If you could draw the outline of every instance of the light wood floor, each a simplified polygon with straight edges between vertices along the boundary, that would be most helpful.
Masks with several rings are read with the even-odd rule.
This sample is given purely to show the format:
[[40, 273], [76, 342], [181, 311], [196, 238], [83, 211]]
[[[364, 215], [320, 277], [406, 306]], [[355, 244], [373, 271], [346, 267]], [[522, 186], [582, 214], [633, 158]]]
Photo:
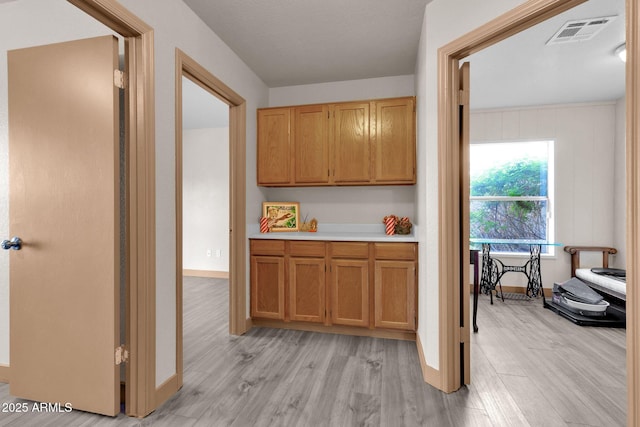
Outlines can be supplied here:
[[[184, 388], [145, 420], [130, 419], [123, 415], [113, 419], [76, 411], [69, 414], [0, 414], [0, 425], [27, 426], [361, 426], [625, 426], [625, 330], [578, 327], [542, 307], [541, 300], [496, 302], [494, 306], [489, 305], [488, 297], [481, 296], [478, 320], [481, 331], [472, 337], [472, 385], [447, 396], [422, 381], [415, 343], [402, 341], [255, 328], [241, 338], [227, 334], [227, 285], [225, 280], [185, 277], [184, 284]], [[0, 403], [22, 401], [8, 396], [8, 385], [0, 385]]]

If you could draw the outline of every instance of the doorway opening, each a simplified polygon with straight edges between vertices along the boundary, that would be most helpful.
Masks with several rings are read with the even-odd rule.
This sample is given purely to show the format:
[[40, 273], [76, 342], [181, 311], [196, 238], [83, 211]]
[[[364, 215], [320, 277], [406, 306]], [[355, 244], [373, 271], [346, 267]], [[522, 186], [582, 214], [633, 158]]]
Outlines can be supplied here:
[[229, 106], [186, 77], [182, 77], [183, 130], [182, 151], [183, 166], [182, 171], [183, 231], [183, 276], [221, 278], [227, 280], [229, 273]]
[[[153, 65], [153, 30], [115, 1], [70, 0], [60, 4], [46, 7], [75, 9], [72, 13], [77, 14], [76, 6], [92, 18], [86, 20], [87, 25], [79, 25], [75, 40], [66, 40], [64, 36], [56, 30], [57, 20], [52, 21], [52, 33], [46, 34], [46, 29], [24, 26], [24, 32], [33, 32], [28, 39], [30, 43], [45, 35], [49, 37], [44, 43], [64, 42], [68, 47], [93, 37], [115, 34], [124, 39], [125, 53], [125, 68], [130, 77], [127, 93], [124, 102], [126, 111], [124, 119], [127, 129], [127, 147], [132, 149], [126, 154], [130, 168], [126, 168], [127, 182], [127, 193], [126, 214], [127, 218], [126, 251], [122, 265], [126, 265], [126, 280], [129, 286], [125, 297], [128, 303], [126, 337], [125, 341], [121, 341], [118, 325], [117, 309], [109, 310], [111, 314], [105, 328], [108, 332], [109, 340], [118, 343], [115, 345], [125, 344], [125, 349], [129, 350], [133, 347], [135, 352], [127, 351], [130, 355], [129, 362], [124, 369], [109, 367], [109, 378], [115, 380], [116, 386], [112, 388], [109, 381], [108, 399], [115, 401], [114, 411], [118, 411], [120, 407], [119, 397], [123, 397], [120, 392], [118, 370], [126, 371], [127, 392], [125, 397], [127, 415], [143, 416], [152, 411], [153, 399], [148, 398], [156, 392], [152, 374], [154, 367], [148, 360], [155, 361], [155, 354], [151, 349], [153, 342], [145, 339], [151, 336], [150, 330], [155, 336], [155, 328], [149, 312], [149, 303], [154, 300], [153, 289], [155, 269], [155, 245], [153, 245], [155, 228], [155, 204], [153, 186], [150, 177], [154, 177], [153, 132], [154, 126], [153, 109], [148, 106], [154, 102], [153, 91], [153, 70], [148, 67]], [[114, 261], [110, 267], [110, 275], [114, 277], [110, 284], [117, 290], [119, 263], [118, 254], [120, 246], [117, 241], [120, 237], [116, 231], [111, 234], [108, 245], [102, 245], [93, 241], [94, 247], [88, 252], [98, 258], [115, 257]], [[109, 57], [114, 58], [116, 63], [110, 61], [104, 81], [111, 99], [114, 92], [114, 65], [117, 69], [117, 48], [109, 52]], [[92, 410], [92, 406], [85, 405], [85, 397], [104, 396], [102, 388], [88, 387], [76, 409]], [[66, 401], [62, 395], [67, 391], [53, 380], [48, 382], [53, 393], [47, 397], [46, 401]], [[0, 376], [7, 372], [6, 378], [10, 384], [16, 379], [18, 370], [13, 370], [13, 365], [0, 368]], [[114, 218], [110, 225], [119, 222], [117, 208], [118, 200], [116, 184], [116, 193], [110, 202], [115, 209], [105, 208], [103, 212], [111, 210]], [[76, 121], [64, 130], [71, 133], [88, 121], [76, 114]], [[108, 293], [114, 298], [99, 298], [103, 303], [118, 307], [117, 291]], [[109, 124], [109, 132], [100, 132], [97, 127], [93, 129], [93, 133], [99, 133], [103, 136], [111, 133], [118, 119], [114, 118]], [[99, 55], [96, 49], [91, 48], [87, 55], [82, 55], [79, 61]], [[11, 49], [22, 50], [21, 40], [13, 37]], [[94, 185], [93, 179], [97, 176], [95, 169], [88, 180], [83, 180], [83, 184]], [[48, 117], [54, 117], [47, 112], [57, 112], [60, 108], [53, 107], [43, 114]], [[106, 354], [113, 360], [115, 347], [110, 347]], [[137, 295], [138, 291], [147, 298], [130, 299], [131, 295]], [[64, 185], [68, 193], [74, 193], [74, 186]], [[108, 154], [117, 156], [117, 142], [111, 145], [115, 151]], [[114, 170], [114, 180], [108, 184], [112, 187], [119, 178]], [[106, 29], [97, 27], [93, 18], [105, 25]], [[45, 8], [36, 4], [23, 6], [36, 9]], [[74, 303], [72, 299], [60, 302], [61, 306]], [[75, 61], [66, 61], [71, 69], [77, 65]], [[60, 73], [77, 82], [82, 79], [73, 79], [70, 73]], [[94, 269], [92, 273], [98, 276], [107, 277]], [[75, 304], [77, 308], [87, 309], [87, 305]], [[9, 334], [11, 339], [19, 338], [19, 334]], [[55, 226], [48, 227], [53, 231], [61, 228]], [[92, 203], [86, 196], [82, 202]], [[37, 239], [33, 236], [29, 236], [32, 243]], [[96, 117], [108, 112], [106, 108]], [[45, 274], [55, 275], [45, 269]], [[107, 381], [100, 383], [107, 388]], [[58, 82], [59, 88], [66, 85]], [[104, 233], [110, 229], [105, 226]], [[41, 185], [31, 188], [43, 188]], [[138, 251], [134, 248], [145, 248]], [[47, 326], [53, 327], [50, 321]], [[94, 330], [96, 336], [101, 335]], [[7, 374], [11, 368], [11, 376]], [[14, 4], [8, 4], [9, 9]], [[81, 194], [78, 190], [74, 194]], [[73, 237], [68, 236], [72, 242]], [[16, 3], [16, 7], [22, 7]]]
[[211, 350], [209, 337], [217, 330], [228, 330], [228, 316], [227, 312], [229, 265], [229, 105], [185, 76], [182, 81], [183, 136], [182, 140], [183, 268], [183, 362], [186, 372], [206, 353]]
[[[205, 274], [211, 276], [226, 276], [216, 269], [214, 273], [202, 273], [201, 269], [193, 266], [207, 265], [207, 259], [212, 258], [221, 262], [217, 265], [224, 265], [223, 254], [227, 252], [229, 309], [228, 328], [230, 334], [242, 334], [248, 330], [246, 314], [246, 202], [245, 198], [246, 146], [245, 140], [246, 118], [246, 109], [245, 100], [179, 49], [176, 49], [176, 226], [176, 374], [175, 378], [161, 395], [161, 401], [165, 400], [182, 386], [184, 370], [183, 273], [186, 268], [188, 274]], [[192, 258], [190, 251], [183, 248], [185, 237], [193, 232], [184, 227], [186, 216], [195, 213], [183, 211], [188, 203], [183, 185], [186, 181], [185, 162], [192, 155], [186, 153], [185, 146], [188, 142], [185, 136], [183, 94], [183, 81], [188, 85], [194, 85], [228, 107], [228, 156], [218, 155], [220, 161], [228, 163], [228, 193], [217, 194], [218, 204], [215, 215], [219, 218], [228, 218], [227, 229], [228, 247], [223, 247], [224, 231], [217, 227], [218, 239], [215, 247], [205, 241], [203, 247], [193, 248], [194, 253]], [[208, 268], [222, 268], [210, 261]], [[224, 194], [228, 194], [227, 203], [223, 202]], [[200, 265], [196, 259], [203, 256]], [[207, 222], [215, 220], [208, 217]]]
[[[440, 181], [439, 186], [440, 225], [439, 244], [439, 281], [441, 314], [440, 335], [440, 363], [442, 388], [447, 391], [454, 391], [460, 387], [459, 363], [460, 359], [459, 345], [455, 342], [460, 334], [459, 317], [460, 283], [468, 283], [468, 270], [461, 265], [460, 253], [468, 252], [468, 236], [461, 236], [459, 232], [461, 221], [458, 202], [460, 198], [460, 159], [461, 149], [458, 139], [455, 80], [460, 60], [495, 43], [582, 3], [582, 0], [561, 0], [535, 1], [531, 0], [489, 23], [441, 48], [438, 53], [439, 73], [439, 92], [438, 97], [439, 127], [438, 136]], [[640, 157], [636, 146], [639, 130], [635, 119], [638, 113], [637, 97], [638, 85], [638, 71], [634, 60], [637, 54], [637, 28], [639, 20], [634, 2], [627, 1], [626, 27], [628, 52], [626, 70], [626, 118], [627, 188], [627, 265], [629, 282], [633, 283], [639, 262], [637, 258], [640, 248], [637, 219], [639, 213], [637, 207], [640, 196], [640, 187], [637, 183], [637, 173]], [[635, 313], [638, 301], [631, 285], [627, 299], [627, 399], [628, 404], [627, 418], [630, 425], [637, 423], [638, 418], [637, 397], [640, 380], [637, 357], [639, 347], [638, 330], [638, 317]]]

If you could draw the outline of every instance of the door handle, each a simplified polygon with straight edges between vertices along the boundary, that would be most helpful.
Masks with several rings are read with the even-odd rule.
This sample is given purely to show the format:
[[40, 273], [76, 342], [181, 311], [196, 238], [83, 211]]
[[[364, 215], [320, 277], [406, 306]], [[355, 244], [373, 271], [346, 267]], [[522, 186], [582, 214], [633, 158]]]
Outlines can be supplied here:
[[14, 250], [20, 250], [22, 246], [22, 240], [18, 237], [14, 237], [10, 240], [3, 240], [0, 245], [1, 245], [2, 249], [7, 250], [11, 249]]

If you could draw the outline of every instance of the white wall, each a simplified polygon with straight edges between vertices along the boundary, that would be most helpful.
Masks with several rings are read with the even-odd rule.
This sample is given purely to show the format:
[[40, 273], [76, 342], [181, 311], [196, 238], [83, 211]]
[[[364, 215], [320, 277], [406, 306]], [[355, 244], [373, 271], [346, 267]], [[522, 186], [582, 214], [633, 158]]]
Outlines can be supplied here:
[[[268, 106], [268, 88], [182, 1], [164, 0], [120, 0], [121, 4], [154, 29], [156, 117], [156, 252], [156, 309], [157, 323], [156, 346], [157, 351], [156, 384], [160, 385], [175, 373], [176, 352], [175, 319], [175, 145], [174, 139], [175, 73], [175, 49], [179, 48], [245, 99], [247, 108], [247, 205], [248, 219], [258, 213], [264, 197], [257, 185], [255, 168], [256, 108]], [[64, 0], [23, 0], [0, 5], [0, 163], [0, 235], [7, 235], [7, 147], [6, 50], [11, 49], [106, 34], [111, 32]], [[0, 364], [9, 364], [8, 314], [8, 255], [3, 253], [0, 257]]]
[[376, 98], [389, 98], [403, 96], [415, 96], [414, 75], [399, 76], [364, 79], [282, 87], [269, 88], [269, 106], [273, 107], [282, 106], [311, 104], [375, 99]]
[[[229, 272], [229, 127], [223, 128], [193, 129], [183, 131], [183, 268], [193, 270]], [[220, 256], [216, 256], [216, 251], [220, 251]]]
[[[616, 102], [581, 104], [472, 111], [471, 116], [470, 138], [472, 143], [513, 141], [554, 140], [555, 158], [554, 212], [555, 234], [554, 240], [565, 245], [614, 246], [614, 231], [615, 217], [614, 192], [616, 125]], [[544, 287], [551, 288], [553, 283], [567, 280], [570, 276], [570, 256], [559, 247], [553, 257], [543, 256], [541, 269]], [[526, 276], [509, 272], [502, 280], [503, 285], [526, 287]], [[528, 257], [511, 256], [501, 259], [506, 265], [522, 265]], [[593, 266], [602, 261], [598, 258]]]
[[121, 0], [122, 4], [153, 28], [155, 41], [156, 125], [156, 178], [157, 198], [156, 237], [157, 263], [156, 272], [157, 324], [156, 345], [157, 351], [156, 384], [160, 385], [175, 372], [175, 334], [170, 331], [175, 331], [175, 224], [175, 180], [174, 123], [175, 87], [175, 49], [179, 48], [241, 96], [247, 101], [247, 127], [246, 131], [247, 151], [246, 169], [247, 173], [247, 221], [253, 211], [259, 211], [264, 196], [256, 185], [256, 156], [254, 142], [256, 138], [256, 109], [268, 105], [268, 89], [264, 84], [228, 46], [218, 37], [182, 2], [170, 0]]
[[613, 217], [614, 227], [614, 247], [618, 250], [618, 254], [611, 258], [613, 267], [626, 269], [626, 104], [625, 106], [626, 98], [621, 98], [616, 104], [616, 132], [614, 162], [614, 213]]
[[[383, 217], [390, 214], [410, 217], [413, 221], [415, 210], [415, 186], [365, 186], [361, 187], [319, 187], [297, 188], [269, 188], [263, 191], [269, 201], [300, 201], [301, 217], [315, 218], [321, 223], [364, 223], [368, 224], [381, 223]], [[385, 98], [415, 95], [414, 86], [414, 79], [412, 75], [314, 84], [274, 88], [269, 89], [269, 106], [284, 106]], [[260, 215], [260, 211], [255, 211], [255, 221]]]
[[463, 0], [434, 0], [426, 6], [416, 66], [416, 95], [418, 99], [417, 115], [418, 129], [418, 183], [416, 187], [417, 200], [416, 209], [416, 222], [419, 226], [420, 252], [419, 287], [419, 321], [418, 330], [427, 365], [439, 370], [439, 351], [438, 330], [439, 326], [438, 259], [437, 247], [438, 237], [438, 164], [437, 133], [438, 116], [437, 111], [438, 82], [437, 73], [437, 49], [460, 37], [524, 2], [523, 0], [487, 0], [483, 1]]

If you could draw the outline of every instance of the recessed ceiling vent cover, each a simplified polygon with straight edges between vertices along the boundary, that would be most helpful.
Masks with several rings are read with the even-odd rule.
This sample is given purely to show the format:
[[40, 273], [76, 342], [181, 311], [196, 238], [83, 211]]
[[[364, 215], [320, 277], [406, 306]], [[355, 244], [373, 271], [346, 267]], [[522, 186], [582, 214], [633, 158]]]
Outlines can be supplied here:
[[553, 36], [546, 44], [548, 45], [564, 43], [585, 41], [591, 39], [603, 29], [611, 22], [616, 19], [617, 16], [610, 16], [604, 17], [570, 21], [566, 22]]

